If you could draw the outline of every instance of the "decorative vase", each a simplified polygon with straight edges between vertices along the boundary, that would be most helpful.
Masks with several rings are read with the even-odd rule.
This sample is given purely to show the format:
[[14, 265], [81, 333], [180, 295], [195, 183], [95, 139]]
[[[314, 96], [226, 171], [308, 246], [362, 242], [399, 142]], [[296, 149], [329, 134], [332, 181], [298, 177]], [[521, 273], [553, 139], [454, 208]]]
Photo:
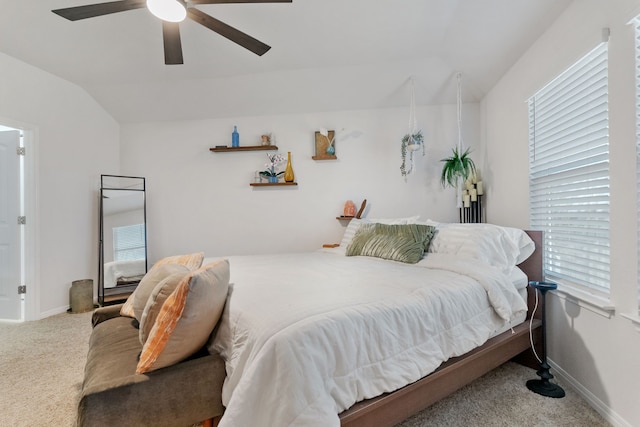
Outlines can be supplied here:
[[232, 147], [239, 147], [239, 134], [237, 130], [237, 126], [234, 126], [234, 129], [232, 133]]
[[288, 158], [286, 167], [284, 175], [284, 181], [287, 182], [294, 182], [295, 177], [291, 161], [291, 152], [288, 152]]
[[278, 181], [278, 176], [269, 176], [269, 183], [277, 183]]

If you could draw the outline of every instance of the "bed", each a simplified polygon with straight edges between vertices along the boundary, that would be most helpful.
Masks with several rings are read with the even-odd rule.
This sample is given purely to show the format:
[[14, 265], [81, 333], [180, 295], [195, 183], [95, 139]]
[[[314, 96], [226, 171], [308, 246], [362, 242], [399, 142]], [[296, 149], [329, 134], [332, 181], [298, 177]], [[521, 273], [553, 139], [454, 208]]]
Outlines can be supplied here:
[[[229, 293], [223, 314], [209, 345], [209, 351], [221, 353], [226, 362], [226, 376], [222, 399], [226, 409], [219, 427], [240, 426], [392, 426], [512, 358], [531, 364], [528, 353], [530, 323], [535, 337], [539, 335], [540, 321], [527, 322], [530, 299], [528, 280], [541, 280], [540, 233], [482, 224], [440, 224], [432, 222], [419, 223], [416, 218], [388, 220], [355, 220], [350, 223], [339, 247], [310, 253], [228, 257], [231, 268]], [[358, 253], [348, 253], [359, 238], [373, 230], [376, 238], [381, 228], [385, 245], [389, 230], [403, 230], [402, 238], [393, 242], [394, 250], [383, 249], [380, 256], [380, 240], [368, 246], [372, 236]], [[414, 251], [416, 241], [424, 245], [425, 253], [415, 262], [405, 263], [406, 247]], [[422, 241], [416, 230], [425, 230], [424, 226], [436, 231]]]
[[139, 283], [146, 273], [146, 262], [144, 258], [139, 260], [115, 261], [105, 263], [104, 268], [104, 288], [114, 288], [118, 286], [126, 286]]

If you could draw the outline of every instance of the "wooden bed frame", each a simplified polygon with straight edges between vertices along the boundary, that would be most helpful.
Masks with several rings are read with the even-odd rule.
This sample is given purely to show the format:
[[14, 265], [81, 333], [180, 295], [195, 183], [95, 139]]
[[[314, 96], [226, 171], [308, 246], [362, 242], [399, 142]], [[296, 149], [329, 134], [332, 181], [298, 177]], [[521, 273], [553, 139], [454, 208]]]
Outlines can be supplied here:
[[[511, 360], [536, 369], [538, 364], [530, 348], [529, 328], [529, 319], [515, 328], [490, 339], [483, 345], [462, 356], [448, 360], [431, 374], [394, 392], [360, 402], [340, 414], [341, 427], [364, 427], [368, 426], [391, 427], [417, 413], [506, 362]], [[525, 273], [530, 281], [542, 281], [542, 231], [526, 231], [535, 243], [535, 253], [519, 266]], [[540, 353], [541, 333], [541, 322], [537, 312], [532, 324], [536, 350]], [[535, 289], [528, 287], [528, 313], [526, 318], [530, 319], [535, 299]]]

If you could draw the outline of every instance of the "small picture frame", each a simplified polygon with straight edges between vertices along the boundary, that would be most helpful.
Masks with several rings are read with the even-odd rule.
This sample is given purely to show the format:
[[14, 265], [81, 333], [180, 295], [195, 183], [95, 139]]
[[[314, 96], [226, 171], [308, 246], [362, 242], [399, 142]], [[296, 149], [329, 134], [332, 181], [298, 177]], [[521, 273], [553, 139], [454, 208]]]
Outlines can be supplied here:
[[[327, 136], [323, 135], [318, 131], [315, 132], [315, 154], [311, 159], [318, 160], [334, 160], [338, 158], [335, 154], [335, 131], [329, 130], [327, 132]], [[327, 150], [329, 146], [329, 141], [333, 141], [332, 145], [333, 147], [333, 154], [328, 153]]]

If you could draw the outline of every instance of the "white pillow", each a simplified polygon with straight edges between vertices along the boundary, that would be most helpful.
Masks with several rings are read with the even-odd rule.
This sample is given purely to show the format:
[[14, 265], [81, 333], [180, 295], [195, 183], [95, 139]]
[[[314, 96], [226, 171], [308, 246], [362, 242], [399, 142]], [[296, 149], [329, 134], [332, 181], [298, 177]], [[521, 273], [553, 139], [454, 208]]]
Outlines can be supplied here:
[[414, 217], [400, 218], [390, 218], [368, 219], [362, 219], [352, 218], [343, 235], [339, 248], [344, 253], [346, 253], [346, 249], [352, 241], [355, 234], [362, 224], [373, 223], [378, 223], [391, 225], [398, 224], [415, 224], [419, 218], [419, 216], [412, 216]]
[[[516, 265], [528, 258], [534, 252], [535, 244], [523, 230], [483, 223], [475, 224], [435, 223], [438, 230], [432, 240], [428, 252], [452, 254], [462, 258], [476, 259], [498, 268], [506, 274], [510, 273]], [[435, 225], [430, 220], [428, 225]]]
[[503, 231], [507, 233], [516, 244], [518, 248], [518, 255], [516, 259], [516, 265], [520, 264], [532, 255], [535, 250], [535, 243], [523, 230], [515, 228], [507, 227], [501, 227]]

